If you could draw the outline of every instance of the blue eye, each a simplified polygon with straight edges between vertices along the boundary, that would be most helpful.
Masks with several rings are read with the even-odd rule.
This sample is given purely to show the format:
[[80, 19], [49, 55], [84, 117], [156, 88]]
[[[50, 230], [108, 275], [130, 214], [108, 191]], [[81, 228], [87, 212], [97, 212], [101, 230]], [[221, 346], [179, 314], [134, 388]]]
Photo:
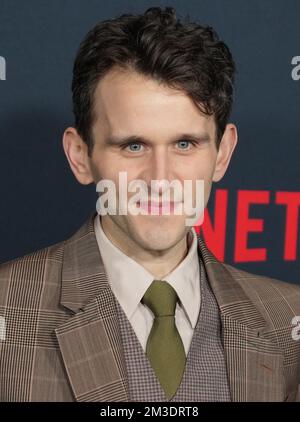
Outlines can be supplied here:
[[184, 150], [188, 148], [184, 148], [184, 145], [185, 146], [189, 146], [190, 143], [191, 145], [191, 141], [187, 140], [180, 140], [182, 141], [178, 141], [178, 144], [182, 146], [183, 146], [183, 148], [179, 148], [181, 149], [185, 149]]
[[131, 152], [137, 152], [141, 151], [140, 147], [143, 146], [139, 143], [131, 143], [127, 145], [125, 145], [125, 150], [128, 146], [129, 147]]

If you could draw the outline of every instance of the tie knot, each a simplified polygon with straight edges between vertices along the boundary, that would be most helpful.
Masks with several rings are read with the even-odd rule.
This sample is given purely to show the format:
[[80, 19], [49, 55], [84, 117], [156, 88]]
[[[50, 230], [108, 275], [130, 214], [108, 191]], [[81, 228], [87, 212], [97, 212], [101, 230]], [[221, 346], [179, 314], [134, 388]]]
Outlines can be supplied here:
[[171, 316], [175, 316], [175, 310], [178, 297], [177, 296], [176, 292], [171, 285], [167, 282], [163, 280], [154, 280], [149, 287], [143, 297], [142, 301], [145, 305], [149, 307], [155, 316], [156, 317]]

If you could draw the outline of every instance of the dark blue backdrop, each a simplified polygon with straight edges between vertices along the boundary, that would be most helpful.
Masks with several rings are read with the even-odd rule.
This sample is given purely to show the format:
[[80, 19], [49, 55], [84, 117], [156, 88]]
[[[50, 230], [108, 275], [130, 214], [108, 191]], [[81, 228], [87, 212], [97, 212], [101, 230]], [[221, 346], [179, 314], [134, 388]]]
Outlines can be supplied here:
[[[228, 189], [229, 201], [225, 261], [248, 271], [264, 274], [292, 282], [300, 283], [299, 253], [299, 240], [296, 260], [285, 261], [283, 257], [286, 208], [275, 204], [276, 191], [299, 192], [299, 168], [300, 144], [299, 139], [300, 81], [292, 78], [292, 58], [300, 55], [300, 0], [257, 0], [245, 1], [238, 0], [134, 1], [33, 0], [28, 1], [0, 0], [0, 54], [6, 61], [6, 80], [0, 80], [0, 190], [1, 194], [0, 213], [0, 263], [61, 240], [72, 234], [95, 208], [96, 195], [94, 186], [83, 187], [75, 181], [64, 156], [61, 141], [64, 128], [73, 123], [70, 88], [73, 60], [80, 41], [85, 34], [97, 21], [114, 17], [124, 13], [139, 13], [152, 6], [174, 6], [181, 17], [188, 14], [199, 22], [212, 25], [232, 50], [238, 67], [235, 104], [232, 120], [239, 128], [239, 142], [230, 166], [223, 180], [215, 186], [210, 199], [209, 210], [213, 219], [215, 189]], [[264, 232], [249, 235], [249, 247], [267, 247], [268, 255], [266, 262], [234, 263], [234, 245], [236, 216], [237, 192], [244, 189], [270, 191], [270, 204], [251, 207], [251, 217], [264, 218]]]

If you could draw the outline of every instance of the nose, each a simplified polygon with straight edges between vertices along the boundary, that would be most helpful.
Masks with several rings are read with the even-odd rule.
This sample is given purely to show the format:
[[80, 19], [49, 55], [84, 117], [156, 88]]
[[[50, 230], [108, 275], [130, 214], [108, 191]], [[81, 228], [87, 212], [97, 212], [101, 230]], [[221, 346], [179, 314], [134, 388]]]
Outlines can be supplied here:
[[160, 148], [158, 146], [149, 159], [149, 164], [147, 168], [147, 172], [146, 179], [150, 191], [151, 187], [151, 180], [152, 182], [152, 192], [157, 195], [162, 196], [164, 191], [168, 189], [168, 184], [173, 178], [173, 174], [171, 174], [171, 168], [172, 164], [169, 157], [168, 152], [164, 145], [161, 145]]

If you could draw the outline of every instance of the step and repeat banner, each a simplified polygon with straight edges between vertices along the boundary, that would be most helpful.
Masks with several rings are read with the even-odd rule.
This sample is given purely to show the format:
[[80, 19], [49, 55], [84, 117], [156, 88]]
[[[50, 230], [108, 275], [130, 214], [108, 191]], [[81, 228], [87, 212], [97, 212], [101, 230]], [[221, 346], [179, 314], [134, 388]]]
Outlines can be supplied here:
[[65, 128], [74, 124], [71, 99], [71, 84], [73, 63], [79, 44], [87, 32], [99, 21], [116, 17], [126, 13], [141, 13], [153, 6], [174, 6], [179, 17], [189, 16], [191, 20], [213, 27], [232, 52], [237, 68], [234, 106], [230, 121], [238, 127], [238, 143], [224, 178], [213, 186], [203, 225], [196, 230], [202, 230], [208, 246], [219, 259], [244, 270], [300, 284], [299, 212], [300, 195], [300, 2], [296, 0], [211, 0], [155, 2], [148, 1], [56, 0], [49, 1], [39, 0], [0, 0], [0, 177], [0, 263], [68, 238], [95, 209], [96, 194], [95, 185], [84, 186], [76, 182], [66, 160], [62, 146], [62, 135]]

